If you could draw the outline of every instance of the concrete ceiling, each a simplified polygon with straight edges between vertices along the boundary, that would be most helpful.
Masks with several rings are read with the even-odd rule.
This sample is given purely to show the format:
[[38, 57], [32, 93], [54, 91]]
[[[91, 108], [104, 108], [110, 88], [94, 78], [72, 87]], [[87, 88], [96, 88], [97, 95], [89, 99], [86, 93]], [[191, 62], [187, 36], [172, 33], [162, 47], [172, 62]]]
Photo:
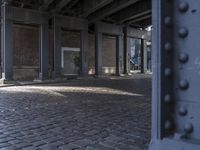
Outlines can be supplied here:
[[151, 0], [2, 0], [3, 2], [1, 3], [6, 3], [9, 5], [17, 7], [32, 9], [48, 12], [51, 14], [58, 14], [76, 17], [84, 18], [88, 19], [90, 24], [92, 24], [96, 22], [97, 21], [103, 21], [118, 24], [124, 24], [140, 28], [143, 28], [148, 26], [151, 25]]

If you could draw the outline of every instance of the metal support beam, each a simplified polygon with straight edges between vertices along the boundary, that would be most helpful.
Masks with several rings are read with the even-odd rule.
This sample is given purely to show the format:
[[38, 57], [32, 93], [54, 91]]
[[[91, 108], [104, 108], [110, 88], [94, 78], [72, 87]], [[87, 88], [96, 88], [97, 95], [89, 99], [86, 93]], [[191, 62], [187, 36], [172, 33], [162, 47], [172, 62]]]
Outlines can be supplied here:
[[98, 76], [102, 75], [103, 57], [103, 34], [100, 32], [99, 31], [97, 23], [95, 26], [95, 75]]
[[144, 73], [144, 40], [141, 40], [141, 47], [140, 52], [140, 56], [141, 60], [140, 58], [141, 62], [140, 65], [141, 63], [141, 68], [140, 69], [141, 73]]
[[125, 27], [123, 28], [124, 36], [124, 74], [129, 74], [130, 72], [130, 61], [131, 53], [130, 38], [128, 36], [127, 31], [127, 27]]
[[82, 32], [81, 30], [81, 76], [86, 77], [88, 76], [88, 32], [87, 30], [83, 30]]
[[44, 0], [43, 6], [42, 4], [39, 9], [39, 10], [43, 11], [48, 9], [48, 6], [55, 0]]
[[56, 5], [55, 9], [54, 9], [51, 11], [55, 13], [61, 11], [62, 9], [63, 8], [72, 1], [70, 0], [62, 0]]
[[122, 10], [113, 15], [112, 18], [115, 18], [113, 19], [118, 21], [117, 22], [121, 24], [131, 20], [133, 20], [142, 16], [147, 15], [151, 13], [151, 1], [150, 1], [142, 0], [144, 1], [140, 1], [133, 5], [131, 5], [125, 9]]
[[113, 35], [123, 35], [123, 31], [122, 26], [117, 25], [113, 24], [106, 23], [102, 22], [96, 22], [95, 26], [96, 25], [98, 29], [98, 32], [100, 32], [104, 34]]
[[48, 56], [49, 51], [48, 46], [48, 24], [42, 24], [40, 27], [40, 68], [39, 79], [42, 80], [48, 79], [49, 75], [48, 74], [49, 61], [48, 60], [49, 56], [48, 58], [49, 54]]
[[142, 39], [141, 40], [141, 54], [140, 52], [141, 56], [141, 73], [146, 73], [147, 71], [147, 41]]
[[127, 7], [127, 6], [131, 6], [130, 5], [135, 3], [139, 1], [140, 0], [118, 0], [114, 1], [114, 2], [110, 4], [95, 12], [88, 16], [89, 24], [94, 23], [101, 20], [106, 17], [114, 13]]
[[53, 43], [54, 47], [54, 52], [53, 57], [54, 55], [53, 64], [53, 77], [56, 78], [60, 78], [61, 76], [61, 28], [58, 24], [57, 26], [56, 20], [57, 21], [55, 17], [53, 19], [53, 37], [54, 41], [53, 39], [54, 43], [53, 41], [54, 45]]
[[13, 80], [13, 38], [12, 27], [13, 23], [12, 20], [10, 20], [6, 19], [6, 8], [5, 6], [1, 6], [1, 16], [2, 20], [1, 29], [1, 47], [2, 65], [2, 82], [7, 81]]
[[123, 53], [124, 55], [123, 50], [123, 37], [121, 36], [117, 36], [116, 39], [116, 75], [119, 75], [123, 73]]
[[69, 30], [76, 30], [80, 31], [84, 30], [88, 30], [88, 21], [84, 19], [80, 18], [66, 16], [56, 15], [54, 16], [56, 19], [56, 24]]
[[152, 5], [153, 9], [153, 51], [153, 86], [152, 101], [153, 99], [152, 108], [152, 138], [149, 150], [200, 150], [200, 121], [199, 116], [200, 112], [199, 110], [200, 104], [199, 99], [200, 95], [199, 90], [200, 81], [199, 77], [200, 51], [200, 43], [198, 38], [200, 34], [200, 23], [198, 10], [199, 10], [200, 1], [192, 0], [187, 0], [183, 1], [179, 0], [175, 0], [171, 1], [167, 0], [154, 0]]
[[15, 21], [16, 22], [26, 24], [33, 24], [40, 25], [46, 23], [44, 24], [48, 23], [48, 19], [49, 17], [47, 13], [40, 12], [35, 10], [19, 8], [15, 7], [5, 6], [6, 19]]
[[152, 15], [150, 14], [143, 16], [136, 19], [130, 20], [132, 21], [127, 22], [128, 25], [138, 22], [146, 20], [151, 19]]
[[147, 59], [147, 49], [148, 51], [147, 44], [147, 40], [144, 40], [144, 48], [143, 57], [144, 61], [143, 59], [144, 65], [143, 70], [144, 68], [144, 73], [147, 73], [148, 68]]
[[100, 9], [114, 1], [115, 0], [99, 0], [101, 1], [97, 0], [94, 0], [90, 1], [85, 1], [83, 5], [84, 9], [84, 13], [85, 12], [82, 16], [82, 17], [86, 17], [92, 13]]

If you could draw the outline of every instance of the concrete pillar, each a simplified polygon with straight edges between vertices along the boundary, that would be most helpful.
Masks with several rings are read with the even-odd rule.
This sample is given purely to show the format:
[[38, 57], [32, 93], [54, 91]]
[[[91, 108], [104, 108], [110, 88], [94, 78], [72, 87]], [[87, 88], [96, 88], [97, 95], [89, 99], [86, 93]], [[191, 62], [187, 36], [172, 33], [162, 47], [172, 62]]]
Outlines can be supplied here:
[[81, 57], [81, 76], [86, 77], [88, 76], [88, 32], [87, 30], [83, 30], [82, 32], [81, 30], [81, 55], [80, 53]]
[[1, 25], [1, 41], [2, 65], [2, 79], [1, 79], [4, 83], [4, 81], [8, 81], [13, 80], [13, 33], [12, 28], [13, 22], [10, 20], [6, 19], [6, 11], [5, 6], [2, 6], [1, 9], [2, 24]]
[[40, 68], [39, 79], [42, 80], [48, 79], [48, 65], [49, 67], [48, 63], [49, 65], [48, 56], [49, 51], [48, 47], [49, 49], [48, 44], [48, 24], [42, 24], [40, 27]]
[[123, 53], [124, 55], [123, 50], [123, 38], [120, 34], [118, 37], [117, 35], [116, 42], [116, 74], [119, 75], [123, 73]]
[[56, 20], [54, 17], [53, 24], [53, 36], [54, 36], [53, 38], [54, 42], [53, 42], [54, 47], [53, 52], [54, 50], [53, 55], [53, 78], [60, 78], [61, 76], [61, 27], [56, 24]]
[[103, 59], [103, 34], [99, 32], [98, 33], [98, 28], [96, 24], [95, 29], [95, 75], [97, 76], [102, 75], [102, 71]]
[[141, 39], [141, 54], [140, 52], [141, 56], [141, 73], [146, 73], [147, 71], [147, 41], [143, 39]]
[[130, 72], [130, 64], [131, 50], [130, 39], [127, 34], [127, 28], [125, 27], [123, 31], [124, 33], [124, 74], [129, 74]]

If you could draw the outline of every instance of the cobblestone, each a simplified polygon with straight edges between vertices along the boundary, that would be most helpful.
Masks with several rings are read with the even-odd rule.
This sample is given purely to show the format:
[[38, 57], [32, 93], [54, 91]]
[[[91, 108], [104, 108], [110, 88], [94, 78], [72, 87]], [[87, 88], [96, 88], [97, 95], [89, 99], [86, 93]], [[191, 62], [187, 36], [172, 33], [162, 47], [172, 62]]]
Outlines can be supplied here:
[[89, 150], [146, 150], [150, 140], [150, 135], [151, 103], [151, 77], [148, 75], [135, 75], [135, 77], [114, 77], [111, 79], [92, 79], [72, 80], [65, 83], [38, 85], [4, 87], [0, 87], [0, 150], [16, 150], [20, 149], [25, 150]]

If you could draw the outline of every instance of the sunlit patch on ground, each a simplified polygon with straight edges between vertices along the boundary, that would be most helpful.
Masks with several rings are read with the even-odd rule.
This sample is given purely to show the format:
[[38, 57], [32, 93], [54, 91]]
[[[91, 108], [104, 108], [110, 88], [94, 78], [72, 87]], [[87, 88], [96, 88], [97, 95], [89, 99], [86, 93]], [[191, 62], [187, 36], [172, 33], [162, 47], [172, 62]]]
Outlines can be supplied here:
[[144, 96], [143, 94], [133, 93], [120, 90], [112, 89], [113, 88], [99, 87], [81, 87], [75, 86], [77, 87], [69, 86], [56, 86], [58, 87], [45, 86], [45, 88], [40, 86], [23, 86], [19, 87], [9, 87], [0, 89], [0, 93], [32, 93], [47, 94], [55, 96], [64, 96], [64, 95], [59, 93], [59, 92], [63, 92], [68, 93], [68, 92], [81, 93], [87, 93], [104, 94], [112, 94], [119, 95], [136, 96]]

